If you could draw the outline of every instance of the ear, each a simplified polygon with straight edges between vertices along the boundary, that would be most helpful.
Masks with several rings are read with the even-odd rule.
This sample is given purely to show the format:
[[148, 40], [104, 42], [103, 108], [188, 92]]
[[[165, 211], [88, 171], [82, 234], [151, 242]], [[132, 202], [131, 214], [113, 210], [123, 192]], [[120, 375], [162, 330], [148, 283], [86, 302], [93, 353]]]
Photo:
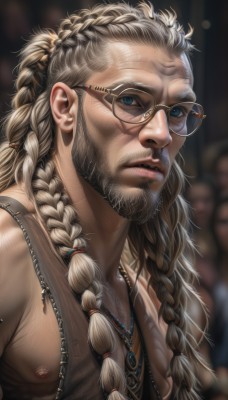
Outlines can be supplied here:
[[77, 114], [77, 108], [78, 104], [77, 97], [76, 93], [68, 86], [62, 82], [58, 82], [53, 86], [50, 97], [50, 103], [53, 117], [57, 126], [60, 128], [61, 132], [66, 133], [72, 133], [75, 125]]

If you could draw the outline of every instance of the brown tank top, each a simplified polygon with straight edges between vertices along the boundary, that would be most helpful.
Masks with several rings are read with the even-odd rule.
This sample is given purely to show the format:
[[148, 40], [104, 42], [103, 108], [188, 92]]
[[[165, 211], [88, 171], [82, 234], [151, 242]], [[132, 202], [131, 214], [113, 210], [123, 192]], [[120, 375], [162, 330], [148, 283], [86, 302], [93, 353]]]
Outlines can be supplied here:
[[[67, 275], [67, 266], [56, 256], [43, 233], [42, 229], [39, 224], [21, 203], [9, 197], [0, 196], [0, 207], [6, 210], [14, 219], [22, 230], [26, 242], [30, 252], [36, 274], [41, 286], [42, 299], [48, 298], [51, 302], [58, 323], [61, 339], [61, 356], [59, 382], [55, 400], [103, 400], [107, 397], [99, 385], [101, 362], [88, 343], [88, 320], [81, 308], [79, 300], [68, 284]], [[132, 292], [131, 297], [142, 336], [142, 342], [145, 347], [146, 359], [143, 400], [168, 399], [171, 390], [171, 386], [166, 377], [169, 356], [167, 354], [164, 333], [160, 329], [156, 321], [157, 312], [143, 285], [139, 282], [137, 290]], [[166, 394], [162, 395], [164, 386]], [[157, 379], [157, 384], [153, 378]]]
[[41, 286], [43, 301], [47, 295], [51, 302], [58, 322], [61, 339], [61, 355], [59, 384], [55, 399], [68, 400], [103, 400], [105, 397], [101, 390], [99, 383], [100, 371], [100, 367], [99, 362], [89, 345], [87, 340], [88, 326], [88, 321], [80, 306], [79, 302], [69, 285], [67, 279], [67, 268], [65, 264], [59, 260], [52, 250], [47, 241], [40, 226], [21, 204], [12, 198], [0, 196], [0, 208], [3, 208], [11, 214], [22, 230], [30, 252], [35, 270]]

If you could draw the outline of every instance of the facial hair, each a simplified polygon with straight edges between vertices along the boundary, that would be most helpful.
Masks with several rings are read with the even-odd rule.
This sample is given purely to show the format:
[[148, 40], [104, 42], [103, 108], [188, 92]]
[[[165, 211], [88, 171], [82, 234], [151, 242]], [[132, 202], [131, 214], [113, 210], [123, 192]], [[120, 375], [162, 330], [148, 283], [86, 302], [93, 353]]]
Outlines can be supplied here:
[[78, 174], [98, 192], [120, 216], [135, 222], [139, 224], [143, 224], [156, 215], [160, 208], [161, 204], [160, 196], [156, 193], [156, 196], [148, 186], [141, 187], [140, 193], [137, 195], [128, 194], [123, 193], [115, 180], [109, 172], [105, 160], [104, 153], [94, 143], [88, 134], [82, 106], [82, 98], [79, 94], [79, 103], [77, 119], [77, 125], [76, 132], [72, 149], [72, 157], [74, 165]]

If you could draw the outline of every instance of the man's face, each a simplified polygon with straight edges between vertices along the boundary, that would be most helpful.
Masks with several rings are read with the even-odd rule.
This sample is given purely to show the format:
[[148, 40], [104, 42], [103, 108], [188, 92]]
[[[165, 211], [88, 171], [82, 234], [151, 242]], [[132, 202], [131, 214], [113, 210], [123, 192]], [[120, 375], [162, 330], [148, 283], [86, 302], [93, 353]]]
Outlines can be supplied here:
[[[72, 153], [74, 164], [77, 171], [121, 216], [142, 223], [152, 217], [160, 205], [160, 194], [167, 180], [174, 159], [185, 139], [169, 132], [165, 110], [159, 110], [150, 121], [142, 125], [133, 125], [122, 122], [113, 115], [111, 103], [100, 93], [90, 91], [83, 94], [83, 99], [79, 99], [79, 108], [77, 126]], [[148, 87], [153, 95], [156, 103], [160, 103], [170, 106], [182, 101], [194, 101], [195, 97], [192, 88], [192, 76], [189, 64], [185, 55], [175, 55], [165, 50], [148, 45], [115, 42], [108, 45], [110, 64], [104, 71], [93, 73], [86, 84], [104, 87], [114, 87], [121, 83], [129, 83], [129, 88], [135, 85]]]

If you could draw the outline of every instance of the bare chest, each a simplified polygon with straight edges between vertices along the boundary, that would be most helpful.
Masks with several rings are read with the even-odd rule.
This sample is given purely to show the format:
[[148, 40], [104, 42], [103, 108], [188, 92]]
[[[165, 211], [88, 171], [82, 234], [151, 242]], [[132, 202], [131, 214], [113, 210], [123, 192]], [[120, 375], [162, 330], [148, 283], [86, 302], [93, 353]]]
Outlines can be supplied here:
[[3, 388], [3, 392], [7, 399], [15, 398], [26, 399], [35, 399], [37, 395], [43, 400], [55, 399], [55, 394], [58, 387], [61, 353], [60, 333], [56, 318], [51, 304], [48, 301], [44, 309], [40, 295], [41, 291], [38, 284], [34, 289], [34, 297], [31, 301], [13, 336], [5, 349], [1, 359], [0, 368], [1, 384]]

